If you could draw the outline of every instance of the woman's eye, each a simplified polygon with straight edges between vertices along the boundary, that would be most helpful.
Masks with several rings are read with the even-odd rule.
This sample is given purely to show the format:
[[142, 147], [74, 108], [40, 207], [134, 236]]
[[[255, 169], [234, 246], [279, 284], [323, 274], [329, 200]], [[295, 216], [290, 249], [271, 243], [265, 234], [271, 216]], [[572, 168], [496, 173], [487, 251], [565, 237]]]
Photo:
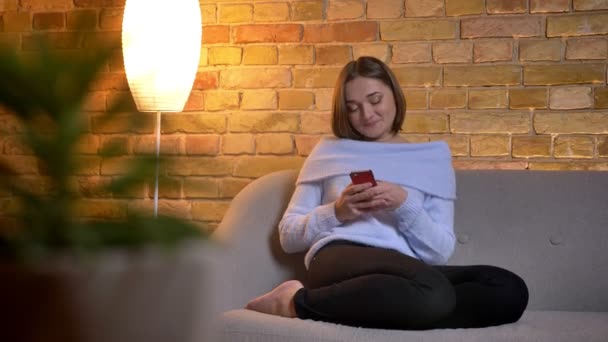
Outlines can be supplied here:
[[375, 96], [373, 96], [370, 100], [370, 101], [372, 104], [376, 104], [380, 103], [380, 102], [382, 98], [381, 96], [377, 95]]
[[357, 110], [359, 108], [356, 106], [347, 106], [347, 110], [350, 112], [353, 112]]

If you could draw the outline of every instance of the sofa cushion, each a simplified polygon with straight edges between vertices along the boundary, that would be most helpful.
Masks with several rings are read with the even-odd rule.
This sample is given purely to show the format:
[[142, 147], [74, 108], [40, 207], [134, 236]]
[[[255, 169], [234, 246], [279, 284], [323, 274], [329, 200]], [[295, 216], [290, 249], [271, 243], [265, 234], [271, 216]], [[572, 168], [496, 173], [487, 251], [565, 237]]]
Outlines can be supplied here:
[[355, 328], [329, 323], [273, 316], [242, 309], [224, 312], [218, 322], [221, 341], [273, 342], [278, 341], [377, 341], [390, 342], [417, 341], [424, 342], [428, 341], [473, 342], [503, 341], [566, 342], [578, 341], [593, 342], [605, 342], [608, 336], [608, 312], [529, 311], [525, 313], [518, 323], [479, 329], [443, 329], [424, 331], [405, 331], [359, 328]]

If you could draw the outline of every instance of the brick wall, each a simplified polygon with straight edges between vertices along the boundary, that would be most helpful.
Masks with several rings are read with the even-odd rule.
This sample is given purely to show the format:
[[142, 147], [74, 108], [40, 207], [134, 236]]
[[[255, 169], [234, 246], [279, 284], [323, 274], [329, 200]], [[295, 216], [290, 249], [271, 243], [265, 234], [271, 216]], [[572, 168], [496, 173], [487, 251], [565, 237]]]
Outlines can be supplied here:
[[[251, 180], [274, 170], [298, 167], [322, 134], [330, 133], [329, 114], [333, 83], [341, 66], [361, 55], [373, 55], [386, 61], [395, 71], [407, 96], [408, 112], [402, 135], [412, 142], [446, 139], [451, 146], [457, 168], [544, 169], [577, 169], [608, 170], [608, 95], [606, 63], [608, 56], [608, 0], [285, 0], [200, 0], [204, 26], [200, 70], [184, 113], [162, 115], [162, 150], [179, 163], [167, 170], [171, 181], [161, 186], [161, 211], [213, 224], [220, 220], [231, 198]], [[132, 208], [151, 209], [151, 189], [145, 188], [134, 194], [135, 199], [113, 199], [110, 194], [95, 193], [94, 186], [121, 172], [121, 162], [134, 153], [154, 150], [153, 117], [141, 114], [146, 123], [139, 133], [128, 132], [124, 123], [128, 115], [102, 127], [94, 118], [117, 93], [128, 91], [121, 59], [111, 62], [101, 81], [92, 89], [89, 109], [91, 131], [82, 147], [83, 158], [91, 165], [82, 175], [75, 176], [75, 184], [90, 198], [80, 210], [84, 217], [122, 217]], [[97, 39], [119, 40], [124, 0], [0, 0], [0, 43], [27, 52], [34, 34], [51, 34], [57, 49], [82, 49]], [[18, 141], [18, 126], [9, 115], [0, 113], [0, 152], [37, 186], [43, 186], [35, 163]], [[75, 41], [67, 33], [81, 17], [97, 31]], [[118, 159], [104, 160], [97, 153], [116, 141], [124, 146]], [[8, 210], [10, 201], [0, 199], [0, 215]]]

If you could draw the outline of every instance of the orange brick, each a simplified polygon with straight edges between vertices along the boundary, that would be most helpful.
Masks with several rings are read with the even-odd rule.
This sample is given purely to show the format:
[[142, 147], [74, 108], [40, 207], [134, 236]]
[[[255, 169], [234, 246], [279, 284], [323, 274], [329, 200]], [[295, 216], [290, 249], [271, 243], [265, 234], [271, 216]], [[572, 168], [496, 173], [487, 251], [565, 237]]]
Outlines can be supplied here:
[[418, 20], [396, 21], [382, 21], [380, 25], [380, 36], [382, 41], [423, 40], [435, 40], [456, 39], [458, 22], [450, 19], [435, 19], [433, 20]]
[[253, 154], [255, 150], [254, 139], [253, 134], [227, 134], [222, 136], [222, 152], [225, 154]]
[[310, 109], [314, 104], [314, 93], [306, 91], [296, 91], [288, 90], [279, 92], [279, 108], [282, 110], [299, 110], [303, 109], [305, 110]]
[[278, 53], [276, 47], [272, 46], [259, 46], [248, 46], [244, 48], [243, 63], [246, 65], [270, 65], [277, 64], [278, 60]]
[[297, 154], [301, 156], [308, 156], [317, 144], [322, 137], [319, 135], [295, 135], [295, 142]]
[[18, 0], [2, 0], [0, 3], [0, 11], [6, 12], [9, 11], [17, 11], [19, 7], [19, 3]]
[[507, 90], [469, 90], [468, 97], [468, 105], [470, 109], [484, 109], [503, 108], [507, 107]]
[[553, 39], [551, 40], [521, 40], [519, 50], [519, 59], [522, 61], [560, 61], [562, 53], [562, 41]]
[[362, 44], [353, 46], [353, 58], [357, 59], [362, 56], [372, 56], [377, 58], [381, 60], [386, 63], [389, 63], [390, 55], [390, 48], [389, 44], [379, 43], [370, 43], [368, 44]]
[[202, 44], [230, 43], [230, 25], [204, 25], [203, 27]]
[[486, 9], [489, 14], [499, 14], [526, 13], [527, 9], [527, 0], [486, 0]]
[[472, 44], [468, 40], [463, 42], [439, 42], [433, 44], [433, 61], [436, 63], [468, 63], [471, 61], [472, 49]]
[[605, 39], [571, 39], [567, 41], [566, 48], [566, 60], [577, 60], [594, 59], [605, 60], [608, 56], [608, 41]]
[[[132, 143], [133, 147], [133, 153], [138, 154], [147, 154], [151, 155], [156, 153], [156, 135], [147, 135], [145, 136], [138, 136], [134, 138]], [[182, 136], [166, 135], [161, 135], [160, 140], [160, 153], [164, 155], [174, 155], [182, 153]]]
[[450, 114], [450, 127], [451, 133], [497, 133], [501, 134], [508, 133], [528, 133], [530, 128], [530, 114], [519, 112], [496, 113], [490, 112], [458, 112]]
[[567, 65], [526, 65], [523, 72], [525, 85], [547, 85], [566, 84], [589, 83], [605, 83], [605, 66], [602, 64], [571, 64]]
[[593, 106], [592, 90], [590, 87], [584, 86], [578, 86], [574, 87], [566, 87], [552, 88], [550, 89], [549, 106], [552, 109], [576, 109], [589, 108]]
[[100, 134], [129, 133], [129, 132], [144, 133], [153, 133], [156, 122], [156, 117], [155, 113], [139, 113], [135, 114], [127, 113], [121, 113], [113, 117], [112, 120], [108, 120], [101, 114], [92, 116], [91, 121], [91, 129], [93, 133]]
[[202, 114], [178, 113], [169, 113], [162, 116], [162, 122], [161, 127], [163, 134], [180, 133], [223, 133], [226, 129], [226, 120], [224, 114], [212, 114], [208, 113]]
[[236, 159], [234, 166], [234, 176], [239, 177], [250, 177], [255, 178], [260, 177], [269, 173], [281, 170], [293, 169], [297, 169], [301, 168], [305, 158], [298, 156], [243, 156]]
[[253, 6], [249, 4], [220, 4], [218, 9], [219, 13], [219, 23], [238, 23], [251, 22], [253, 17]]
[[608, 33], [608, 13], [589, 13], [585, 14], [564, 16], [553, 16], [547, 17], [547, 22], [546, 33], [547, 37], [555, 37], [595, 35]]
[[197, 72], [196, 77], [194, 81], [193, 88], [195, 90], [203, 90], [214, 89], [218, 87], [218, 82], [219, 72], [215, 71], [208, 71], [204, 72]]
[[[74, 6], [79, 7], [88, 7], [92, 8], [109, 7], [123, 7], [125, 4], [125, 0], [74, 0]], [[72, 2], [65, 0], [50, 0], [53, 2]], [[37, 0], [26, 0], [33, 2]]]
[[91, 90], [104, 91], [110, 90], [125, 91], [129, 89], [127, 80], [125, 72], [104, 72], [98, 74], [97, 78], [91, 87]]
[[444, 68], [444, 86], [481, 86], [504, 85], [517, 85], [521, 83], [521, 67], [509, 65], [494, 65], [490, 66], [448, 66]]
[[192, 90], [189, 96], [189, 97], [184, 106], [183, 112], [200, 111], [204, 110], [205, 108], [204, 95], [202, 91], [198, 91]]
[[287, 68], [276, 68], [250, 69], [230, 68], [232, 69], [222, 70], [220, 74], [220, 82], [224, 89], [242, 89], [265, 88], [285, 88], [291, 86], [291, 71]]
[[294, 69], [294, 86], [297, 88], [329, 88], [334, 87], [337, 78], [341, 68], [316, 68], [312, 69]]
[[508, 135], [474, 135], [470, 137], [470, 142], [471, 156], [478, 157], [487, 157], [492, 156], [497, 157], [504, 156], [508, 156], [510, 152], [510, 140]]
[[194, 220], [207, 221], [221, 221], [224, 215], [227, 210], [230, 203], [228, 202], [212, 202], [207, 201], [203, 202], [192, 202], [192, 217]]
[[427, 91], [423, 90], [404, 90], [404, 94], [406, 98], [406, 104], [408, 110], [413, 109], [427, 109]]
[[[33, 11], [56, 10], [64, 10], [70, 8], [72, 5], [72, 1], [68, 0], [20, 0], [20, 9], [24, 11]], [[96, 1], [92, 0], [75, 0], [73, 4], [79, 8], [82, 3], [91, 2], [97, 2], [98, 6], [95, 7], [101, 7], [99, 4], [102, 2], [99, 0]], [[122, 1], [122, 5], [124, 6], [124, 1]]]
[[309, 64], [314, 64], [314, 47], [311, 45], [280, 45], [278, 48], [279, 52], [278, 58], [279, 64], [292, 64], [296, 65]]
[[488, 17], [466, 18], [462, 19], [461, 24], [461, 38], [503, 37], [526, 37], [541, 36], [543, 30], [541, 18], [539, 17], [529, 16], [531, 17]]
[[257, 22], [264, 22], [287, 21], [289, 18], [289, 7], [287, 2], [283, 2], [279, 3], [262, 3], [254, 5], [254, 20]]
[[276, 154], [274, 155], [291, 154], [294, 148], [293, 140], [291, 134], [281, 133], [276, 133], [274, 134], [261, 134], [256, 136], [256, 152], [259, 154]]
[[342, 66], [351, 60], [351, 51], [350, 46], [340, 45], [327, 45], [325, 46], [318, 46], [316, 49], [316, 64], [325, 65], [338, 64]]
[[430, 105], [431, 110], [432, 109], [462, 108], [466, 107], [466, 94], [465, 90], [457, 89], [443, 89], [437, 90], [431, 92]]
[[604, 10], [608, 9], [608, 3], [604, 0], [573, 0], [573, 7], [575, 11], [583, 11], [600, 10]]
[[237, 65], [241, 64], [242, 53], [242, 49], [239, 47], [229, 46], [221, 47], [210, 47], [208, 51], [208, 63], [211, 65]]
[[392, 48], [392, 63], [423, 63], [431, 61], [431, 44], [427, 43], [395, 43]]
[[240, 97], [239, 96], [239, 92], [235, 91], [228, 91], [218, 90], [216, 91], [207, 91], [205, 94], [205, 110], [210, 111], [217, 111], [235, 109], [239, 108]]
[[289, 113], [266, 113], [250, 112], [248, 113], [233, 113], [229, 118], [228, 124], [230, 132], [236, 133], [257, 132], [263, 133], [274, 132], [296, 132], [299, 126], [299, 119], [297, 115]]
[[509, 89], [509, 108], [516, 109], [530, 109], [534, 108], [538, 109], [547, 108], [547, 90], [543, 88], [526, 88], [522, 89]]
[[448, 116], [445, 114], [436, 114], [424, 113], [422, 114], [409, 112], [406, 116], [402, 129], [403, 132], [408, 133], [445, 133], [449, 132]]
[[455, 135], [448, 134], [448, 135], [432, 135], [430, 141], [441, 140], [447, 142], [450, 148], [451, 152], [453, 156], [469, 156], [469, 139], [467, 136]]
[[219, 198], [232, 198], [236, 196], [241, 190], [251, 182], [251, 180], [246, 178], [224, 178], [219, 180]]
[[33, 26], [34, 30], [57, 30], [65, 28], [65, 17], [64, 13], [58, 12], [47, 12], [43, 13], [33, 13]]
[[185, 198], [217, 198], [219, 195], [219, 184], [218, 180], [212, 178], [200, 177], [188, 177], [184, 179], [183, 189]]
[[603, 87], [605, 88], [595, 88], [594, 99], [595, 104], [595, 108], [608, 108], [608, 88]]
[[332, 109], [333, 103], [333, 89], [329, 88], [325, 88], [319, 89], [314, 90], [315, 109], [321, 111], [328, 111]]
[[323, 20], [323, 1], [319, 0], [317, 1], [312, 1], [294, 2], [291, 4], [292, 8], [291, 16], [293, 21], [298, 21]]
[[217, 23], [217, 8], [215, 4], [200, 4], [201, 13], [201, 17], [203, 25]]
[[513, 157], [527, 158], [534, 157], [549, 157], [551, 153], [551, 144], [552, 140], [551, 136], [512, 136], [512, 153]]
[[365, 5], [362, 1], [358, 0], [328, 0], [327, 11], [327, 20], [330, 21], [339, 20], [358, 19], [362, 17], [365, 11]]
[[219, 153], [220, 143], [220, 135], [189, 135], [185, 137], [185, 147], [187, 155], [216, 155]]
[[432, 17], [443, 16], [444, 12], [444, 0], [428, 0], [426, 1], [405, 1], [405, 17]]
[[524, 170], [528, 168], [528, 162], [524, 161], [496, 161], [474, 160], [454, 160], [453, 163], [455, 169], [464, 170]]
[[513, 45], [511, 41], [504, 41], [486, 41], [476, 42], [474, 45], [473, 56], [474, 63], [488, 62], [507, 61], [511, 61], [513, 57]]
[[597, 146], [598, 156], [601, 157], [608, 157], [608, 136], [597, 137]]
[[392, 68], [401, 86], [405, 87], [416, 86], [439, 86], [441, 81], [441, 67], [399, 67], [395, 68]]
[[123, 14], [123, 9], [105, 8], [101, 10], [100, 17], [99, 21], [101, 29], [110, 30], [122, 30]]
[[311, 43], [334, 42], [332, 41], [345, 42], [363, 42], [374, 41], [377, 39], [378, 31], [378, 26], [376, 22], [370, 21], [363, 21], [361, 22], [350, 22], [327, 24], [309, 24], [304, 27], [303, 42]]
[[570, 8], [569, 4], [569, 0], [530, 0], [530, 12], [533, 13], [561, 12], [568, 12]]
[[481, 14], [485, 12], [485, 7], [484, 0], [445, 0], [446, 14], [449, 16], [459, 16], [475, 14]]
[[202, 156], [197, 158], [187, 157], [176, 157], [168, 158], [166, 167], [166, 171], [169, 176], [226, 176], [231, 174], [232, 172], [234, 160], [230, 157], [221, 157], [223, 156], [213, 157]]
[[272, 109], [276, 109], [278, 100], [276, 91], [272, 90], [247, 90], [242, 92], [241, 109], [248, 110], [257, 110]]
[[0, 49], [20, 50], [21, 46], [21, 34], [19, 33], [1, 33], [3, 29], [1, 16], [0, 18]]
[[600, 112], [565, 112], [563, 113], [536, 113], [534, 117], [534, 128], [537, 133], [548, 134], [608, 134], [608, 113]]
[[77, 203], [76, 216], [80, 217], [89, 218], [115, 219], [120, 218], [125, 218], [127, 214], [127, 204], [123, 202], [115, 200], [95, 199], [83, 199]]
[[296, 24], [257, 24], [255, 25], [241, 25], [234, 28], [234, 42], [238, 44], [247, 43], [273, 42], [277, 43], [296, 42], [301, 41], [302, 31], [302, 25]]
[[404, 1], [400, 0], [368, 0], [367, 3], [366, 15], [367, 19], [400, 18], [403, 14], [403, 7]]
[[594, 139], [591, 137], [576, 136], [572, 136], [560, 135], [555, 139], [554, 146], [554, 156], [557, 158], [592, 158], [594, 153]]
[[329, 113], [305, 113], [301, 115], [301, 125], [300, 133], [307, 134], [331, 133], [331, 118]]
[[97, 26], [98, 18], [97, 11], [92, 9], [88, 9], [84, 10], [75, 10], [66, 12], [66, 25], [67, 29], [95, 29]]
[[3, 28], [3, 32], [26, 32], [32, 30], [32, 21], [30, 13], [26, 12], [8, 12], [2, 14]]

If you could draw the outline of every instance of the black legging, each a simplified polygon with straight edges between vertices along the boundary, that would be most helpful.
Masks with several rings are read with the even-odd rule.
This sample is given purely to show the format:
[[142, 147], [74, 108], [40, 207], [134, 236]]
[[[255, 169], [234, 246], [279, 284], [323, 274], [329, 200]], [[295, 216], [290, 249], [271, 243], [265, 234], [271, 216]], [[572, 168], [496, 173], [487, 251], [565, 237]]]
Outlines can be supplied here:
[[362, 327], [415, 330], [441, 328], [467, 328], [493, 326], [518, 321], [528, 303], [528, 290], [523, 280], [512, 272], [493, 266], [430, 266], [418, 260], [395, 251], [339, 241], [329, 244], [320, 250], [311, 262], [308, 272], [307, 288], [299, 290], [294, 297], [295, 308], [299, 318], [324, 321]]

